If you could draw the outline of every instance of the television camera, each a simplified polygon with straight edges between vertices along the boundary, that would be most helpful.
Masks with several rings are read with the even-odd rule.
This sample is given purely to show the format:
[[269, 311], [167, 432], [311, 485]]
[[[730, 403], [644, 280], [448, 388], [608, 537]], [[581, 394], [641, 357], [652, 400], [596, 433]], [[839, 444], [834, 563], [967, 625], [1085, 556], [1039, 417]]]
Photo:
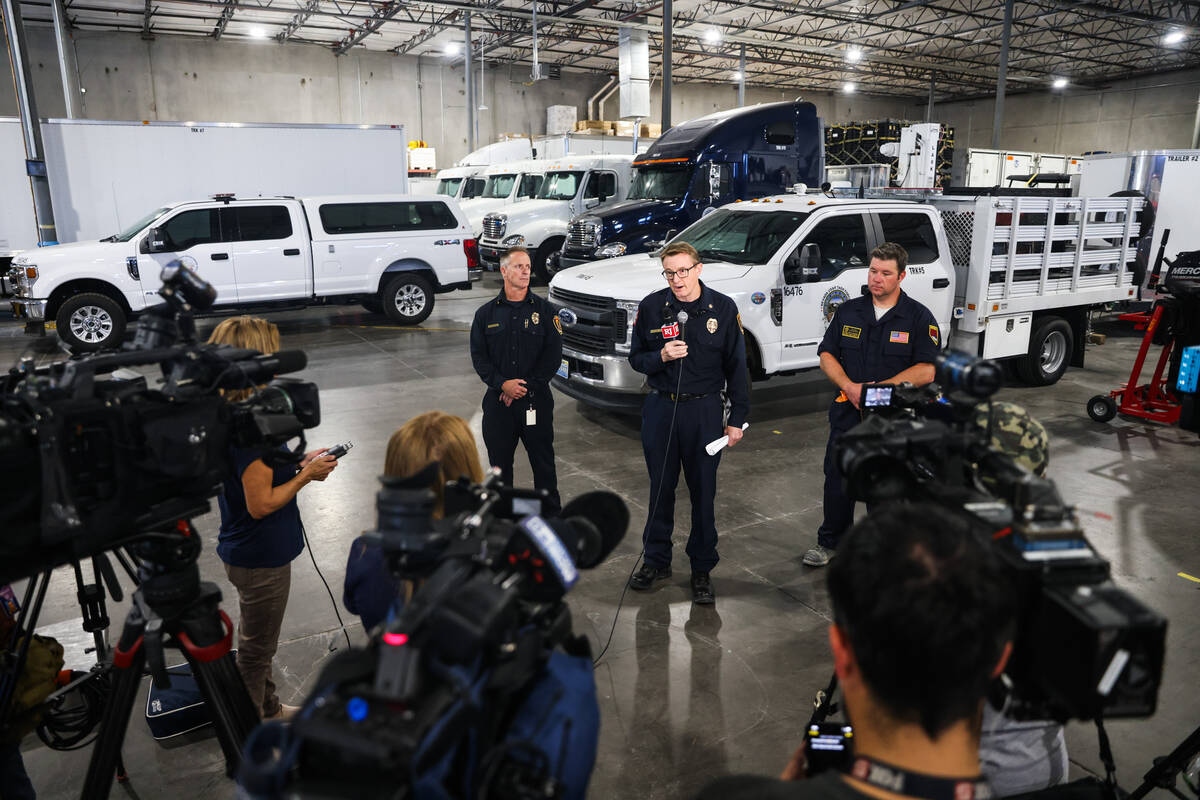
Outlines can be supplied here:
[[[85, 797], [105, 797], [120, 766], [119, 751], [145, 662], [160, 687], [169, 685], [161, 649], [166, 642], [182, 649], [211, 708], [229, 771], [236, 769], [244, 739], [259, 720], [228, 650], [233, 627], [218, 606], [221, 593], [214, 583], [201, 581], [196, 563], [201, 541], [189, 520], [205, 512], [232, 470], [230, 447], [259, 450], [272, 463], [299, 461], [304, 448], [303, 431], [320, 423], [318, 391], [312, 383], [282, 378], [236, 403], [222, 399], [222, 389], [256, 389], [282, 373], [303, 369], [307, 358], [299, 351], [271, 353], [198, 343], [193, 314], [213, 307], [216, 290], [176, 260], [162, 270], [161, 304], [154, 306], [139, 321], [132, 344], [119, 351], [41, 366], [26, 358], [0, 381], [0, 584], [29, 577], [17, 626], [34, 631], [53, 568], [71, 563], [75, 569], [84, 629], [94, 634], [101, 663], [83, 679], [99, 681], [107, 698], [83, 792]], [[107, 554], [112, 553], [138, 587], [119, 642], [108, 658], [104, 585], [116, 600], [123, 596]], [[24, 667], [30, 637], [15, 637], [0, 658], [0, 729], [10, 723], [13, 689]], [[97, 583], [84, 585], [79, 561], [92, 558]], [[138, 367], [158, 367], [161, 385], [152, 388]], [[291, 452], [284, 445], [297, 437], [301, 443]]]
[[266, 725], [251, 737], [238, 781], [253, 796], [333, 796], [551, 798], [583, 798], [595, 758], [599, 718], [588, 640], [572, 634], [570, 611], [562, 598], [578, 579], [578, 569], [597, 566], [623, 538], [630, 513], [617, 495], [596, 490], [574, 499], [554, 519], [539, 516], [544, 493], [501, 486], [496, 469], [484, 483], [473, 485], [464, 479], [446, 485], [446, 520], [433, 521], [435, 465], [411, 479], [383, 478], [377, 497], [378, 528], [369, 534], [397, 580], [420, 584], [408, 603], [397, 600], [388, 619], [372, 632], [368, 646], [337, 654], [319, 676], [315, 689], [288, 727]]
[[994, 542], [994, 551], [1010, 572], [1019, 611], [1013, 654], [1005, 673], [1010, 695], [1009, 714], [1017, 718], [1066, 720], [1148, 716], [1154, 712], [1163, 668], [1166, 620], [1110, 581], [1110, 563], [1098, 555], [1087, 540], [1073, 507], [1065, 503], [1053, 481], [1024, 468], [1011, 453], [991, 447], [993, 414], [982, 429], [975, 422], [979, 404], [988, 402], [1003, 381], [998, 365], [949, 350], [938, 357], [936, 383], [924, 387], [869, 385], [863, 388], [864, 421], [840, 439], [837, 457], [849, 495], [870, 505], [899, 501], [930, 501], [966, 518], [981, 536]]

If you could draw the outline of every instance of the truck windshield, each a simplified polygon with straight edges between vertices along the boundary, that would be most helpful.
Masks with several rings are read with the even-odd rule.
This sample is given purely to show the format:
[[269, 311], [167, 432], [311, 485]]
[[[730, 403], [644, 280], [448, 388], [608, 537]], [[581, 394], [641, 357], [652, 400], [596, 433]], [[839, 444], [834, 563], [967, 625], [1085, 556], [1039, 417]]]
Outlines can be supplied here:
[[121, 233], [108, 237], [107, 241], [124, 242], [129, 241], [156, 219], [171, 209], [168, 207], [161, 207], [147, 215]]
[[483, 193], [485, 186], [485, 179], [481, 177], [473, 177], [467, 179], [467, 183], [463, 191], [462, 199], [470, 199], [480, 197]]
[[538, 195], [538, 199], [565, 200], [574, 199], [584, 178], [585, 172], [551, 172], [546, 175]]
[[764, 264], [806, 220], [807, 212], [789, 211], [759, 212], [719, 209], [683, 231], [675, 240], [689, 242], [699, 253], [702, 261], [721, 261], [742, 264]]
[[517, 175], [513, 174], [505, 174], [503, 175], [493, 175], [487, 178], [486, 185], [482, 197], [487, 198], [508, 198], [517, 179]]
[[676, 201], [682, 199], [688, 187], [692, 172], [691, 167], [656, 167], [638, 168], [629, 195], [629, 199], [644, 200], [665, 200]]
[[459, 188], [464, 178], [443, 178], [438, 181], [437, 188], [437, 194], [453, 197], [457, 194]]
[[517, 197], [536, 197], [541, 186], [544, 176], [540, 174], [527, 174], [522, 175], [520, 188]]

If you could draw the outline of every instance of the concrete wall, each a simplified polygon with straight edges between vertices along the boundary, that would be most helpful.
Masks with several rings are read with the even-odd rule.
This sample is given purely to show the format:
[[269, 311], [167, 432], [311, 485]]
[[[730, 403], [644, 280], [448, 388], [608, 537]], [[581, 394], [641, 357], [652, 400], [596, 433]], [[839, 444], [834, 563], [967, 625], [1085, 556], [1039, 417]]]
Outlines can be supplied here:
[[[327, 48], [309, 45], [220, 41], [195, 37], [161, 36], [146, 42], [136, 33], [73, 31], [84, 118], [266, 122], [405, 124], [412, 138], [424, 139], [437, 148], [439, 166], [448, 166], [467, 152], [465, 80], [462, 67], [440, 56], [413, 57], [359, 50], [338, 58]], [[1200, 69], [1120, 83], [1102, 91], [1074, 89], [1009, 96], [1002, 144], [1003, 148], [1066, 153], [1188, 146], [1200, 83]], [[527, 66], [489, 68], [484, 76], [478, 141], [482, 146], [503, 132], [543, 133], [547, 104], [576, 105], [580, 120], [586, 116], [586, 99], [606, 83], [602, 76], [565, 70], [561, 80], [527, 85]], [[884, 117], [923, 120], [926, 104], [867, 94], [805, 93], [826, 121], [864, 120]], [[34, 23], [26, 25], [39, 112], [44, 117], [64, 116], [63, 95], [52, 32], [48, 25]], [[938, 103], [934, 118], [957, 127], [956, 161], [963, 164], [969, 147], [991, 147], [992, 100]], [[673, 86], [673, 121], [677, 122], [736, 105], [736, 84], [684, 82]], [[0, 66], [0, 115], [15, 115], [16, 106], [7, 68]], [[793, 99], [795, 94], [748, 86], [746, 103]], [[652, 85], [650, 122], [660, 122], [660, 83]], [[616, 118], [619, 100], [615, 92], [605, 104], [604, 118]]]
[[[1197, 109], [1197, 98], [1200, 91], [1200, 70], [1188, 70], [1120, 82], [1099, 91], [1076, 88], [1006, 96], [1005, 115], [1000, 142], [1001, 149], [1074, 155], [1089, 151], [1119, 151], [1189, 148]], [[965, 169], [968, 148], [992, 148], [994, 100], [978, 100], [936, 104], [934, 118], [955, 127], [955, 178], [958, 183]], [[925, 104], [911, 107], [909, 118], [924, 118]]]

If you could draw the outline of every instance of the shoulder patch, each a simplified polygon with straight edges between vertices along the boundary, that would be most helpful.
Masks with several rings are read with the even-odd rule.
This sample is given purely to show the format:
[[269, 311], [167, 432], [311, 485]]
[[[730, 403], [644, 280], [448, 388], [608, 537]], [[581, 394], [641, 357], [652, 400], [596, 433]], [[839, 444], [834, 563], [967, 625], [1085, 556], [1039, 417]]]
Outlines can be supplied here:
[[861, 335], [861, 328], [848, 325], [843, 325], [841, 336], [854, 339], [859, 339]]
[[742, 322], [740, 312], [736, 316], [737, 323], [740, 331], [744, 334], [744, 328]]
[[938, 325], [929, 325], [928, 330], [929, 336], [932, 341], [934, 345], [939, 345], [939, 335], [940, 333]]
[[551, 317], [554, 326], [558, 334], [562, 335], [562, 325], [559, 316], [556, 314]]

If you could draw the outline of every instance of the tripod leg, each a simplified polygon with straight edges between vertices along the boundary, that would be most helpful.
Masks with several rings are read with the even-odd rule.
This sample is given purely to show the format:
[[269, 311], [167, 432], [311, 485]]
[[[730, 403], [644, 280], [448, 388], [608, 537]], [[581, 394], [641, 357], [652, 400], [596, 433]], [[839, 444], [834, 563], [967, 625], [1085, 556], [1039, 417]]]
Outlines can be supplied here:
[[145, 660], [145, 650], [142, 644], [143, 623], [136, 606], [131, 610], [113, 659], [110, 694], [99, 732], [94, 745], [81, 796], [85, 800], [103, 800], [108, 797], [114, 775], [118, 769], [123, 773], [120, 751], [141, 679]]
[[242, 749], [249, 734], [260, 722], [259, 714], [252, 701], [231, 652], [233, 629], [231, 619], [216, 606], [220, 594], [212, 584], [205, 584], [211, 587], [210, 593], [181, 620], [181, 630], [176, 634], [210, 710], [215, 728], [225, 756], [227, 774], [232, 778], [240, 765]]

